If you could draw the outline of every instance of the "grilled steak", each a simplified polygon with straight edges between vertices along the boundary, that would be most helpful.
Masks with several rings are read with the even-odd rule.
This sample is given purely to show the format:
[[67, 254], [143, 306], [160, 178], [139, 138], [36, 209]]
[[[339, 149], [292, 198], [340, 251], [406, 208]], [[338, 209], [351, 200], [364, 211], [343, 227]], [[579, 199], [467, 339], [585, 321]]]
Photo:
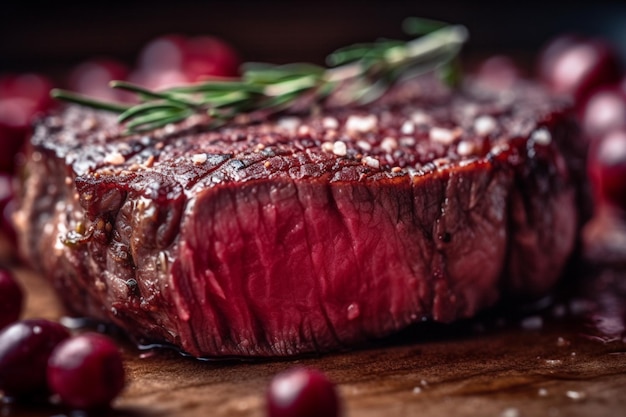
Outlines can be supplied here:
[[196, 119], [145, 134], [124, 135], [112, 115], [74, 107], [39, 121], [26, 156], [20, 209], [16, 216], [23, 254], [51, 281], [71, 312], [113, 322], [137, 339], [169, 343], [194, 356], [279, 356], [344, 348], [392, 333], [422, 320], [450, 321], [470, 317], [506, 296], [529, 297], [543, 295], [555, 285], [575, 245], [579, 221], [575, 197], [582, 158], [567, 105], [550, 97], [535, 85], [525, 83], [504, 93], [490, 92], [471, 82], [455, 93], [413, 82], [402, 85], [375, 104], [359, 108], [325, 108], [306, 113], [283, 115], [257, 122], [240, 120], [215, 131], [204, 131]]

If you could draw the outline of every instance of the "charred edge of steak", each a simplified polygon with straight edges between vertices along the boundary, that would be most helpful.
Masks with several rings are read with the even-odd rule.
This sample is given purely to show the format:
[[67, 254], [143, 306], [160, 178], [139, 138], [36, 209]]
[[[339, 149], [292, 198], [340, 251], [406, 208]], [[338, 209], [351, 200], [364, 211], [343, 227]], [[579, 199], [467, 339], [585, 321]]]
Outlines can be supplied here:
[[497, 95], [469, 85], [461, 94], [424, 93], [417, 82], [391, 93], [384, 101], [364, 109], [334, 109], [315, 116], [291, 115], [255, 124], [232, 125], [215, 132], [199, 132], [191, 121], [142, 136], [121, 137], [112, 117], [74, 108], [41, 121], [31, 142], [17, 223], [22, 231], [21, 251], [45, 273], [72, 312], [114, 322], [134, 337], [170, 343], [195, 356], [278, 356], [337, 349], [387, 335], [422, 320], [450, 321], [472, 316], [506, 295], [541, 296], [554, 285], [573, 250], [580, 218], [576, 205], [584, 147], [578, 143], [565, 106], [531, 84]]

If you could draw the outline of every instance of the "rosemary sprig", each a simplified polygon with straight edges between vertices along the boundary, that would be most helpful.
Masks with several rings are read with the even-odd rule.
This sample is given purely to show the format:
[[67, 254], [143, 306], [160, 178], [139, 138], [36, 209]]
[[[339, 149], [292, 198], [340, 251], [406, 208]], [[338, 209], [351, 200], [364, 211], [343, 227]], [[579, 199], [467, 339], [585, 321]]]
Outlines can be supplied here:
[[89, 107], [96, 109], [108, 111], [116, 113], [121, 113], [127, 110], [130, 106], [125, 104], [109, 102], [93, 99], [87, 96], [80, 94], [60, 89], [52, 89], [50, 94], [54, 98], [60, 100], [83, 105]]
[[119, 123], [125, 123], [129, 133], [154, 129], [184, 120], [194, 114], [205, 113], [210, 116], [212, 126], [222, 125], [239, 114], [264, 110], [274, 112], [283, 110], [305, 95], [310, 99], [320, 102], [334, 94], [333, 98], [343, 104], [364, 104], [377, 99], [394, 83], [404, 78], [427, 72], [438, 71], [451, 81], [458, 80], [458, 64], [455, 60], [468, 35], [466, 27], [418, 18], [409, 18], [402, 24], [405, 31], [419, 37], [408, 42], [384, 39], [371, 43], [363, 43], [339, 49], [328, 56], [327, 61], [329, 68], [311, 64], [274, 65], [262, 63], [248, 63], [243, 65], [241, 79], [212, 79], [206, 82], [154, 91], [124, 81], [111, 81], [111, 87], [130, 91], [140, 98], [139, 104], [131, 105], [98, 101], [85, 96], [58, 89], [52, 90], [51, 95], [55, 98], [95, 108], [119, 113]]

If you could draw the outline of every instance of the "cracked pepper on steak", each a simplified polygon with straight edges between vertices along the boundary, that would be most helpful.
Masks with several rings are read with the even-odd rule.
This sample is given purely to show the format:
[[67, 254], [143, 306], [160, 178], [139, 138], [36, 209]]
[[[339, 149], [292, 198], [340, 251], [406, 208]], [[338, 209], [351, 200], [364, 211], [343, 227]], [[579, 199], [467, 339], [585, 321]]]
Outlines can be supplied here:
[[20, 208], [15, 217], [23, 256], [45, 275], [72, 313], [115, 323], [137, 340], [172, 344], [193, 356], [282, 356], [341, 349], [391, 334], [422, 320], [445, 322], [470, 317], [507, 296], [532, 297], [547, 293], [558, 280], [574, 248], [580, 221], [576, 200], [583, 157], [568, 105], [551, 97], [535, 84], [525, 83], [505, 92], [493, 92], [470, 80], [455, 93], [416, 80], [396, 87], [378, 102], [364, 107], [320, 108], [304, 113], [284, 114], [257, 121], [238, 120], [215, 131], [204, 131], [195, 119], [144, 134], [125, 135], [112, 114], [72, 106], [39, 121], [25, 154]]

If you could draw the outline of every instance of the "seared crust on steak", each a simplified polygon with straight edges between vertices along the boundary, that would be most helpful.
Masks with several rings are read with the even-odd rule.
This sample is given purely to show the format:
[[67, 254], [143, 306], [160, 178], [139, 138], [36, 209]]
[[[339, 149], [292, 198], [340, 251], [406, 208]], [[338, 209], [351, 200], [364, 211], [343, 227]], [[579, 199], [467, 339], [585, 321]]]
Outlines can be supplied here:
[[286, 114], [258, 122], [240, 121], [208, 133], [196, 119], [145, 134], [124, 136], [113, 115], [72, 107], [39, 122], [27, 153], [18, 223], [22, 253], [52, 282], [71, 311], [115, 323], [137, 339], [170, 343], [195, 356], [280, 356], [350, 347], [366, 340], [385, 336], [422, 320], [450, 321], [471, 316], [507, 295], [534, 296], [545, 294], [557, 281], [575, 245], [579, 219], [575, 196], [583, 159], [567, 105], [548, 96], [541, 88], [525, 82], [513, 90], [495, 94], [470, 83], [454, 94], [413, 81], [399, 87], [382, 101], [364, 108], [316, 109], [309, 114]]

